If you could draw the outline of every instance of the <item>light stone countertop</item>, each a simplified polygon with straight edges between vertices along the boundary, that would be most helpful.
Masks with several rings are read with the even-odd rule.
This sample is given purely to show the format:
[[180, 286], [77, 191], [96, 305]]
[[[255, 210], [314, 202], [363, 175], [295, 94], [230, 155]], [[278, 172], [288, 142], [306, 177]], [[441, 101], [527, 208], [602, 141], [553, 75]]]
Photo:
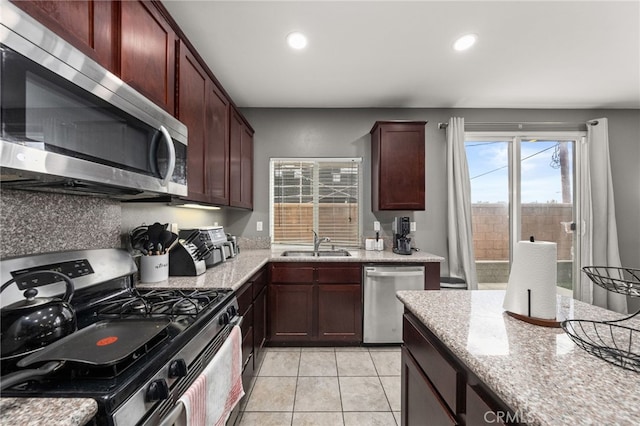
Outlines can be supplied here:
[[[411, 255], [398, 255], [388, 251], [349, 250], [352, 256], [346, 257], [281, 257], [282, 252], [288, 249], [295, 250], [301, 247], [275, 247], [271, 249], [243, 249], [236, 257], [209, 269], [204, 274], [194, 277], [171, 277], [167, 280], [155, 283], [136, 283], [137, 288], [225, 288], [238, 289], [267, 263], [272, 261], [295, 262], [352, 262], [405, 263], [442, 262], [443, 258], [423, 251], [415, 252]], [[46, 399], [46, 410], [36, 407], [35, 403], [41, 403], [42, 399], [24, 398], [0, 398], [0, 424], [18, 424], [22, 425], [35, 424], [81, 425], [95, 415], [97, 408], [96, 401], [80, 399]], [[92, 412], [85, 421], [82, 413], [90, 407], [94, 407]]]
[[147, 288], [229, 288], [237, 290], [254, 274], [269, 262], [361, 262], [384, 263], [409, 263], [442, 262], [445, 258], [422, 251], [415, 252], [411, 255], [398, 255], [388, 250], [382, 251], [348, 250], [352, 256], [340, 257], [286, 257], [280, 256], [284, 250], [309, 249], [289, 246], [266, 249], [241, 250], [236, 257], [228, 259], [224, 262], [208, 269], [204, 274], [194, 277], [171, 277], [167, 280], [155, 283], [137, 283], [136, 287]]
[[[559, 328], [540, 327], [526, 323], [507, 315], [502, 308], [505, 291], [400, 291], [396, 295], [414, 315], [420, 320], [472, 371], [529, 425], [637, 425], [640, 418], [640, 374], [620, 368], [590, 354], [580, 348]], [[623, 315], [558, 295], [559, 310], [566, 319], [606, 320], [621, 319]], [[633, 320], [633, 328], [640, 329], [640, 320]]]
[[64, 399], [58, 398], [0, 398], [0, 425], [38, 426], [46, 425], [67, 426], [77, 426], [84, 425], [92, 419], [97, 413], [97, 405], [96, 401], [92, 399], [68, 398]]

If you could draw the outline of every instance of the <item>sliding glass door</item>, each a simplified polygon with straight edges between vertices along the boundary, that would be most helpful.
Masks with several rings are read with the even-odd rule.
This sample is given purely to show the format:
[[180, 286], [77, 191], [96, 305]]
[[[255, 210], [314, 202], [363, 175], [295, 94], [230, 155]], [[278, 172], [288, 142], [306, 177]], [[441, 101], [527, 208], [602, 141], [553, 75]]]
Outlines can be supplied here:
[[576, 240], [575, 227], [576, 216], [575, 205], [575, 146], [581, 135], [575, 134], [522, 134], [500, 134], [494, 135], [467, 133], [466, 138], [466, 150], [471, 182], [471, 194], [474, 249], [480, 289], [505, 288], [508, 278], [513, 246], [517, 241], [528, 240], [532, 235], [536, 240], [556, 242], [558, 247], [557, 267], [559, 292], [572, 296], [576, 273], [574, 264]]

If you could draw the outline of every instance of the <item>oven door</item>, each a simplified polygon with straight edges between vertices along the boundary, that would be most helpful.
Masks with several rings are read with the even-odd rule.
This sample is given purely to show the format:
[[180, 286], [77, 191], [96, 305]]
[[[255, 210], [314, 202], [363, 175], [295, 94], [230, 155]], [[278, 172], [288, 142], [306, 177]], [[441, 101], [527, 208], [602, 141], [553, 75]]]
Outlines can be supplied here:
[[[209, 364], [213, 363], [224, 343], [229, 336], [234, 326], [242, 326], [243, 316], [234, 316], [229, 323], [210, 343], [200, 354], [197, 358], [189, 367], [187, 376], [175, 383], [171, 387], [171, 397], [166, 400], [156, 408], [152, 414], [148, 417], [144, 423], [145, 426], [187, 426], [186, 413], [185, 407], [180, 399], [193, 383], [202, 373]], [[232, 413], [230, 418], [237, 416], [238, 406], [236, 406]]]

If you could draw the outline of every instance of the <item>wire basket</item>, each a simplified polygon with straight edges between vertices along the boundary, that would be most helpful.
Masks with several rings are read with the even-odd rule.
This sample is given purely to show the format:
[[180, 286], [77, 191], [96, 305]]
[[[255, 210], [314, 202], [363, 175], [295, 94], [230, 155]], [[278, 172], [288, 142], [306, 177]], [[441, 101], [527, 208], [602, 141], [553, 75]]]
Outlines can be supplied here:
[[631, 371], [640, 372], [640, 330], [635, 329], [624, 325], [616, 324], [626, 319], [615, 321], [567, 320], [562, 322], [561, 326], [570, 338], [580, 347], [589, 353], [598, 357], [610, 363]]
[[[561, 323], [561, 327], [576, 344], [589, 353], [622, 368], [640, 373], [640, 330], [628, 326], [632, 318], [640, 314], [640, 310], [620, 320], [604, 321], [576, 320], [566, 320]], [[640, 297], [640, 269], [620, 267], [588, 266], [582, 268], [586, 275], [597, 285], [609, 291], [630, 296]]]
[[597, 285], [609, 291], [631, 296], [640, 297], [640, 269], [620, 267], [587, 266], [582, 268], [586, 275]]

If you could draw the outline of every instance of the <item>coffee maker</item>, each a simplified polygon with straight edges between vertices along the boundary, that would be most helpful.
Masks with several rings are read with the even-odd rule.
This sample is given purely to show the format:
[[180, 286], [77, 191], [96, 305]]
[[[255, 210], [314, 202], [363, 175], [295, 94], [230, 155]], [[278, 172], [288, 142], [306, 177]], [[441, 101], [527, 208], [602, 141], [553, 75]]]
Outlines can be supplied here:
[[410, 217], [395, 217], [392, 225], [393, 235], [393, 252], [397, 254], [407, 255], [411, 255], [411, 238], [407, 237], [410, 231]]

